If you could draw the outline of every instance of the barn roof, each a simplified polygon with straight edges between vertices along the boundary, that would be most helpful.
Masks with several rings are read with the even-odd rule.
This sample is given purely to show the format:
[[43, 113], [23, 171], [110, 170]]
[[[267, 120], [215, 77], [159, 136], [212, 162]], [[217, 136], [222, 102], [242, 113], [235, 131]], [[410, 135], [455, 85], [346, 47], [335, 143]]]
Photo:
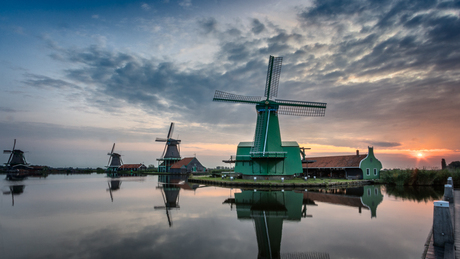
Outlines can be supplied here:
[[123, 169], [137, 169], [141, 167], [141, 166], [145, 166], [142, 164], [124, 164], [118, 168]]
[[354, 155], [338, 156], [318, 157], [314, 157], [306, 158], [306, 160], [313, 160], [316, 162], [310, 163], [303, 163], [303, 167], [314, 168], [358, 168], [361, 161], [365, 158], [366, 158], [367, 154], [363, 154], [365, 155]]
[[186, 166], [194, 159], [196, 158], [194, 157], [187, 157], [189, 158], [184, 158], [181, 160], [175, 163], [170, 167], [172, 168], [181, 168], [182, 166]]
[[333, 204], [348, 206], [355, 207], [361, 207], [365, 209], [369, 209], [361, 202], [361, 197], [357, 196], [352, 196], [338, 195], [330, 194], [315, 192], [303, 192], [304, 200], [306, 199], [310, 199], [314, 201], [323, 202]]

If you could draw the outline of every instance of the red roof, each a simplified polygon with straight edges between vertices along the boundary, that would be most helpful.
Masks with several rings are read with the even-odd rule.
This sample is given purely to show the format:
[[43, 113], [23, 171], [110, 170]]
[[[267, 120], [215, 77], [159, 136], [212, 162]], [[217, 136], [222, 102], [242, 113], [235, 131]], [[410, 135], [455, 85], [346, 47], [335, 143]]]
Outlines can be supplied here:
[[185, 158], [175, 163], [170, 167], [173, 168], [179, 168], [179, 170], [182, 166], [186, 166], [195, 158], [193, 157], [187, 157], [189, 158]]
[[118, 168], [123, 169], [138, 169], [142, 166], [146, 166], [142, 164], [124, 164]]
[[306, 158], [306, 160], [314, 160], [317, 162], [309, 163], [303, 163], [303, 167], [314, 168], [342, 168], [359, 167], [360, 162], [368, 155], [366, 154], [362, 155], [354, 155], [340, 156], [320, 157], [316, 157]]

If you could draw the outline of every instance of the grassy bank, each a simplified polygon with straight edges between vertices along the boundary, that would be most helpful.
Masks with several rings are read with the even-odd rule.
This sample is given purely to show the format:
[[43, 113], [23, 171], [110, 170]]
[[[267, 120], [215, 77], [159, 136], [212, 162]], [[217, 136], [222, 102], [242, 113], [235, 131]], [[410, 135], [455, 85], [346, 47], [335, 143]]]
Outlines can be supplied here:
[[388, 170], [380, 172], [380, 178], [382, 183], [395, 185], [402, 186], [420, 186], [443, 185], [446, 183], [448, 177], [452, 177], [454, 182], [454, 186], [460, 186], [460, 170], [436, 170], [414, 169], [396, 169], [392, 170]]
[[213, 178], [215, 177], [204, 176], [200, 177], [201, 176], [193, 176], [193, 179], [207, 180], [211, 181], [220, 182], [225, 182], [246, 183], [252, 183], [256, 182], [263, 183], [282, 183], [289, 184], [294, 183], [292, 184], [309, 183], [316, 184], [327, 183], [336, 182], [334, 183], [352, 182], [352, 180], [340, 179], [332, 179], [328, 178], [320, 179], [321, 178], [313, 179], [310, 178], [306, 181], [301, 178], [286, 179], [284, 182], [280, 180], [259, 180], [255, 181], [250, 179], [237, 179], [231, 180], [228, 178], [223, 179], [218, 177]]
[[297, 178], [284, 180], [284, 182], [280, 180], [256, 180], [258, 181], [243, 179], [236, 179], [236, 178], [232, 180], [228, 178], [223, 179], [219, 177], [194, 176], [188, 179], [189, 182], [198, 183], [208, 185], [228, 187], [235, 188], [233, 187], [250, 188], [299, 188], [344, 188], [360, 186], [370, 184], [371, 182], [364, 180], [357, 180], [335, 179], [326, 178], [324, 179], [309, 179], [306, 181], [303, 179]]

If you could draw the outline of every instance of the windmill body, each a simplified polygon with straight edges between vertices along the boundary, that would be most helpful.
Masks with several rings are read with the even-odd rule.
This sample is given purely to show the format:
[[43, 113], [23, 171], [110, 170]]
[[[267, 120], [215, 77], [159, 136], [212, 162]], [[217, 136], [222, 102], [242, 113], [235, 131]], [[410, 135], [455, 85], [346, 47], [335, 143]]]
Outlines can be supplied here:
[[283, 114], [287, 115], [306, 116], [324, 116], [326, 105], [325, 103], [310, 102], [289, 100], [272, 99], [277, 96], [279, 80], [281, 70], [282, 58], [270, 56], [265, 91], [265, 98], [252, 96], [245, 96], [228, 93], [216, 90], [213, 101], [218, 101], [255, 104], [257, 115], [256, 128], [253, 142], [242, 142], [238, 145], [236, 159], [230, 162], [235, 162], [235, 173], [241, 173], [246, 180], [253, 177], [270, 178], [292, 177], [293, 175], [302, 173], [302, 164], [300, 154], [300, 148], [297, 142], [293, 141], [282, 141], [281, 136], [278, 115]]
[[156, 142], [165, 142], [165, 147], [162, 155], [161, 158], [157, 159], [159, 163], [158, 168], [160, 173], [161, 172], [170, 172], [170, 169], [173, 164], [181, 160], [180, 151], [180, 146], [181, 140], [175, 139], [172, 138], [174, 127], [174, 123], [172, 122], [169, 129], [168, 133], [167, 138], [158, 138], [157, 137]]
[[108, 173], [117, 171], [119, 167], [123, 164], [121, 157], [122, 156], [118, 153], [115, 153], [114, 151], [115, 147], [115, 143], [114, 142], [111, 152], [106, 155], [110, 155], [109, 160], [107, 166], [107, 171], [110, 172]]
[[24, 151], [17, 149], [15, 149], [16, 141], [16, 139], [14, 139], [14, 144], [12, 149], [10, 150], [4, 150], [3, 153], [6, 154], [10, 154], [8, 161], [6, 164], [7, 167], [14, 168], [21, 166], [26, 166], [27, 164], [24, 154]]

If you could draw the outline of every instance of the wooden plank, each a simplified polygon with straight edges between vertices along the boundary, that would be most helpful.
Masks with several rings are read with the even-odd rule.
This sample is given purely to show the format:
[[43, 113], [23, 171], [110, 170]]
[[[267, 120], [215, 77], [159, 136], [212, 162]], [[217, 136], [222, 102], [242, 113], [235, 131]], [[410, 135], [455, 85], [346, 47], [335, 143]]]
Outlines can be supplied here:
[[460, 259], [460, 219], [458, 218], [460, 215], [460, 190], [454, 190], [454, 202], [455, 206], [454, 211], [454, 225], [455, 231], [454, 229], [455, 241], [454, 245], [455, 253], [455, 257], [456, 259]]

